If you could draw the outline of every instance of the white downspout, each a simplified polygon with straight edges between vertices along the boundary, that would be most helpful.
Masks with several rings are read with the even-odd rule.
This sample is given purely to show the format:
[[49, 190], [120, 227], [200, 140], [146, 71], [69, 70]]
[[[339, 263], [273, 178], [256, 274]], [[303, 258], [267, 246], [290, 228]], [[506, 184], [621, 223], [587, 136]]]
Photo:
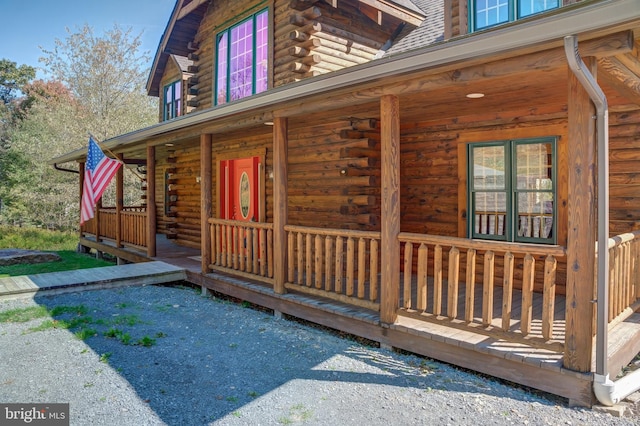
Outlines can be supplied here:
[[598, 401], [604, 405], [612, 406], [640, 388], [640, 369], [615, 382], [610, 380], [607, 370], [608, 322], [608, 304], [609, 258], [608, 254], [609, 210], [608, 107], [606, 97], [593, 76], [589, 71], [579, 55], [577, 37], [573, 35], [564, 37], [565, 54], [570, 68], [589, 95], [596, 108], [598, 179], [597, 206], [598, 210], [597, 261], [597, 322], [596, 345], [596, 367], [593, 388]]

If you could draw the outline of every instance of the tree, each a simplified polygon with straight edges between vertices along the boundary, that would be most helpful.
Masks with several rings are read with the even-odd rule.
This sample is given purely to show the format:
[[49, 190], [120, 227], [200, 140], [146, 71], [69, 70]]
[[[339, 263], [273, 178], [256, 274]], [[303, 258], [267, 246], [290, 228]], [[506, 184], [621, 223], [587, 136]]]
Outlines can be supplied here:
[[17, 94], [27, 83], [35, 78], [35, 68], [27, 65], [16, 66], [18, 64], [7, 59], [0, 59], [0, 100], [4, 106], [12, 102]]
[[0, 170], [3, 163], [2, 156], [8, 145], [8, 135], [17, 118], [15, 114], [16, 97], [27, 83], [35, 78], [35, 68], [26, 65], [16, 66], [18, 64], [7, 59], [0, 59]]
[[2, 189], [8, 187], [10, 183], [10, 170], [14, 168], [21, 163], [22, 157], [13, 153], [9, 152], [10, 142], [10, 136], [12, 131], [20, 117], [16, 110], [16, 98], [26, 84], [35, 77], [35, 68], [25, 65], [18, 66], [15, 62], [6, 59], [0, 59], [0, 183], [0, 215], [1, 215], [7, 203], [7, 199], [3, 198]]
[[91, 27], [85, 25], [75, 34], [66, 29], [69, 34], [65, 40], [56, 39], [54, 49], [50, 51], [43, 49], [45, 56], [39, 59], [55, 79], [66, 85], [74, 96], [90, 112], [86, 128], [101, 140], [128, 132], [153, 123], [157, 118], [157, 102], [146, 95], [145, 86], [148, 70], [143, 67], [150, 61], [147, 52], [139, 53], [142, 35], [132, 36], [131, 29], [124, 29], [117, 25], [100, 37], [96, 37]]
[[[10, 143], [11, 167], [5, 168], [6, 179], [0, 187], [0, 199], [5, 198], [4, 207], [0, 214], [0, 220], [19, 220], [41, 225], [51, 225], [61, 228], [76, 228], [79, 220], [79, 191], [77, 174], [57, 172], [46, 161], [73, 150], [86, 147], [89, 133], [102, 140], [147, 126], [157, 121], [157, 105], [145, 92], [147, 54], [139, 52], [140, 36], [132, 37], [131, 32], [114, 24], [114, 28], [97, 38], [90, 27], [85, 26], [76, 33], [70, 33], [65, 40], [55, 39], [55, 49], [49, 51], [42, 49], [45, 55], [41, 60], [45, 66], [45, 72], [54, 78], [48, 81], [38, 81], [23, 87], [18, 110], [22, 116], [11, 134]], [[125, 172], [125, 204], [140, 198], [140, 182], [136, 175]], [[115, 196], [112, 184], [111, 191], [104, 193], [105, 204], [114, 203]], [[77, 164], [65, 164], [64, 168], [77, 170]]]

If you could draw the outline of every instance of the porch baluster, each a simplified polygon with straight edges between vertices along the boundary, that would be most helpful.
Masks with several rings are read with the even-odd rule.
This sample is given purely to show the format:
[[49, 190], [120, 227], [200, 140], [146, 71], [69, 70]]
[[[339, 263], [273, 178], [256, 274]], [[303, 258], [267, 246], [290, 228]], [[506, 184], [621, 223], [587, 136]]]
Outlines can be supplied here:
[[535, 276], [535, 259], [530, 254], [526, 254], [524, 260], [523, 280], [522, 287], [522, 301], [521, 324], [521, 333], [526, 336], [531, 332], [532, 310], [533, 292]]
[[476, 255], [476, 250], [471, 248], [467, 249], [466, 278], [466, 290], [465, 321], [468, 323], [472, 323], [474, 316], [475, 294], [475, 277]]
[[417, 300], [417, 309], [424, 312], [427, 308], [427, 291], [428, 257], [428, 247], [426, 244], [422, 243], [418, 249], [417, 281], [417, 292], [416, 296]]
[[513, 289], [514, 256], [511, 252], [510, 252], [506, 252], [504, 255], [504, 268], [503, 287], [502, 310], [502, 329], [505, 331], [509, 331], [511, 323]]
[[442, 287], [443, 283], [442, 276], [442, 271], [443, 267], [442, 260], [442, 247], [437, 243], [434, 249], [434, 306], [433, 311], [434, 315], [438, 316], [441, 314], [442, 304]]
[[447, 316], [451, 319], [457, 318], [458, 294], [459, 268], [459, 249], [454, 246], [449, 250], [449, 271], [447, 279], [448, 279], [448, 299]]
[[545, 340], [550, 340], [553, 336], [553, 327], [555, 304], [556, 278], [557, 261], [552, 255], [548, 255], [545, 261], [544, 274], [543, 306], [542, 323], [542, 335]]
[[484, 258], [483, 297], [482, 305], [483, 309], [482, 316], [483, 314], [483, 326], [490, 326], [493, 319], [493, 301], [494, 285], [495, 263], [495, 256], [493, 251], [490, 250], [485, 253]]
[[333, 238], [330, 236], [325, 236], [325, 256], [324, 263], [325, 269], [324, 273], [325, 277], [325, 285], [324, 287], [325, 291], [331, 291], [332, 283], [332, 268], [334, 264], [333, 261]]
[[375, 239], [371, 239], [370, 242], [370, 301], [376, 302], [378, 296], [378, 241]]
[[365, 298], [365, 288], [366, 266], [366, 243], [365, 239], [361, 237], [358, 242], [358, 259], [357, 296], [360, 300]]
[[411, 290], [412, 285], [413, 265], [413, 244], [410, 242], [406, 242], [404, 249], [404, 272], [403, 295], [403, 307], [407, 309], [412, 309]]

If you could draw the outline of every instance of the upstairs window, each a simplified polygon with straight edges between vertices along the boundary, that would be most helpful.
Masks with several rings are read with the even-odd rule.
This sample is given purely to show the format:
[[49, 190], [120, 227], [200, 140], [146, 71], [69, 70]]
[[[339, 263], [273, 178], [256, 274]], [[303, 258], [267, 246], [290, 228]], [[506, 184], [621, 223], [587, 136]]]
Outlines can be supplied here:
[[182, 115], [182, 81], [176, 81], [164, 87], [164, 105], [163, 120], [165, 121]]
[[216, 95], [215, 104], [219, 105], [265, 91], [267, 87], [268, 45], [268, 11], [264, 10], [255, 14], [238, 24], [218, 34], [216, 38]]
[[474, 238], [536, 243], [556, 243], [556, 141], [554, 137], [542, 139], [518, 140], [468, 144], [468, 188], [469, 235]]
[[560, 7], [560, 0], [470, 0], [470, 11], [471, 23], [470, 28], [475, 31], [526, 17], [535, 14]]

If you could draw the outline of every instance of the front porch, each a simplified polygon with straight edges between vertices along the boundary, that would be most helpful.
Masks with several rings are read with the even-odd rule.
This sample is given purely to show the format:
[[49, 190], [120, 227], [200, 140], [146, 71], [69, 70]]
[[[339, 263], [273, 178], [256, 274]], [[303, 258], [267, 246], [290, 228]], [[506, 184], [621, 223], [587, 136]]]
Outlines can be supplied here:
[[[188, 281], [199, 286], [289, 315], [372, 340], [387, 346], [403, 349], [562, 396], [579, 405], [592, 405], [592, 373], [579, 373], [563, 367], [567, 328], [565, 295], [555, 288], [563, 279], [564, 250], [560, 247], [542, 252], [539, 246], [510, 244], [404, 233], [399, 234], [402, 263], [398, 277], [397, 318], [392, 324], [381, 320], [382, 287], [379, 233], [371, 232], [304, 227], [287, 225], [285, 251], [274, 251], [273, 224], [209, 219], [207, 229], [212, 244], [203, 259], [200, 250], [181, 246], [159, 234], [155, 240], [156, 256], [145, 254], [145, 247], [124, 243], [119, 248], [107, 233], [100, 234], [101, 242], [85, 229], [80, 243], [131, 261], [160, 260], [186, 268]], [[626, 234], [610, 239], [611, 281], [608, 370], [613, 378], [640, 350], [640, 315], [634, 312], [637, 307], [638, 234]], [[275, 290], [274, 265], [279, 252], [286, 260], [285, 292]], [[101, 215], [102, 220], [116, 216]]]

